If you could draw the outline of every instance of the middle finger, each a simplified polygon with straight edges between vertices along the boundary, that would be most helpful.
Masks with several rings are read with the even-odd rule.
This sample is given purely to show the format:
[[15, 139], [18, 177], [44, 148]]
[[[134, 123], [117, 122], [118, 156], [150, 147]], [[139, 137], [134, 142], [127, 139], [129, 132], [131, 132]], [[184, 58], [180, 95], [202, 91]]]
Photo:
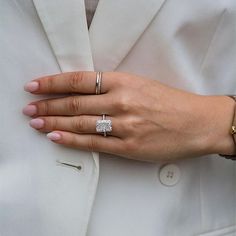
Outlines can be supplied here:
[[41, 101], [34, 102], [28, 105], [23, 109], [23, 114], [34, 117], [37, 116], [53, 116], [57, 115], [62, 116], [70, 116], [86, 114], [87, 115], [99, 115], [104, 114], [111, 115], [112, 111], [112, 106], [110, 103], [110, 99], [107, 98], [106, 95], [100, 96], [93, 95], [95, 96], [90, 96], [73, 96], [61, 98], [41, 100]]

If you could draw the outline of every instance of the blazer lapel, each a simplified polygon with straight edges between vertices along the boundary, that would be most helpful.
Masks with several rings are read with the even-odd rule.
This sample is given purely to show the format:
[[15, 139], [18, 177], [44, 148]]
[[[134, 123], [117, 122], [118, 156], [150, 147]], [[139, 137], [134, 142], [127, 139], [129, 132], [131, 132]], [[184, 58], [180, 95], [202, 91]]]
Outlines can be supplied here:
[[[93, 64], [86, 19], [85, 11], [84, 0], [33, 0], [35, 6], [54, 54], [62, 72], [81, 70], [93, 70]], [[86, 207], [83, 218], [84, 225], [81, 226], [81, 235], [86, 235], [87, 226], [89, 221], [90, 214], [96, 191], [99, 174], [99, 154], [95, 152], [92, 152], [93, 160], [93, 170], [89, 185], [89, 194], [87, 202], [84, 203]]]
[[129, 52], [135, 43], [158, 12], [166, 0], [122, 0], [116, 1], [100, 0], [97, 8], [89, 31], [94, 63], [95, 70], [101, 70], [105, 71], [110, 70], [115, 70], [115, 69]]
[[85, 11], [84, 0], [33, 0], [36, 9], [54, 53], [59, 65], [63, 72], [67, 71], [80, 70], [93, 70], [93, 64], [88, 32]]

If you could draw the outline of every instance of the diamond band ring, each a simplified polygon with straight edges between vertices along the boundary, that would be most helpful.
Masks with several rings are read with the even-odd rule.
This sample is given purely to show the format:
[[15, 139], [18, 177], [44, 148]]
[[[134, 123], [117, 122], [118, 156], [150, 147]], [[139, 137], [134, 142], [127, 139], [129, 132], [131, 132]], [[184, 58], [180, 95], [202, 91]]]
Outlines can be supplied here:
[[101, 94], [101, 90], [102, 76], [102, 72], [97, 72], [96, 75], [96, 79], [95, 92], [96, 96], [97, 95]]
[[107, 132], [111, 132], [112, 130], [112, 121], [108, 119], [106, 119], [106, 115], [104, 114], [103, 113], [102, 118], [103, 119], [97, 120], [96, 125], [96, 132], [100, 133], [104, 133], [103, 134], [105, 138], [107, 136]]

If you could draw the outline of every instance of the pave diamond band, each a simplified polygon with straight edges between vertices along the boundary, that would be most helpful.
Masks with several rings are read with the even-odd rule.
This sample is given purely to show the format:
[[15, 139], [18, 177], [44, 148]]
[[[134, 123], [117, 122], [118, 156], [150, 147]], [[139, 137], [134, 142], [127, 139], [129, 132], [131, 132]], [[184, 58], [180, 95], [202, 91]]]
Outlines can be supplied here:
[[106, 119], [105, 113], [104, 115], [103, 113], [102, 118], [103, 119], [97, 120], [96, 125], [96, 132], [101, 133], [103, 133], [104, 136], [107, 136], [107, 132], [111, 132], [112, 130], [112, 121], [108, 119]]

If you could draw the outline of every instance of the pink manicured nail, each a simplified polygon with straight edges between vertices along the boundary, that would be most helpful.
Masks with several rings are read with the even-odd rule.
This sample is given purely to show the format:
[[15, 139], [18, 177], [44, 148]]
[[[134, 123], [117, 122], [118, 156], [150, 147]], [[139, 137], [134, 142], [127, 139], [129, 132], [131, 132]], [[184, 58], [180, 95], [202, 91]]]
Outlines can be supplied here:
[[35, 118], [37, 119], [32, 119], [29, 123], [32, 128], [38, 129], [43, 128], [44, 124], [44, 120], [39, 118]]
[[55, 141], [60, 140], [61, 139], [61, 135], [60, 134], [55, 132], [50, 132], [52, 133], [48, 133], [47, 136], [50, 140]]
[[36, 114], [37, 112], [37, 107], [34, 105], [27, 105], [23, 110], [23, 114], [27, 115], [28, 116], [32, 116]]
[[38, 90], [39, 86], [39, 82], [35, 81], [33, 81], [28, 83], [24, 86], [24, 90], [28, 92], [34, 92]]

